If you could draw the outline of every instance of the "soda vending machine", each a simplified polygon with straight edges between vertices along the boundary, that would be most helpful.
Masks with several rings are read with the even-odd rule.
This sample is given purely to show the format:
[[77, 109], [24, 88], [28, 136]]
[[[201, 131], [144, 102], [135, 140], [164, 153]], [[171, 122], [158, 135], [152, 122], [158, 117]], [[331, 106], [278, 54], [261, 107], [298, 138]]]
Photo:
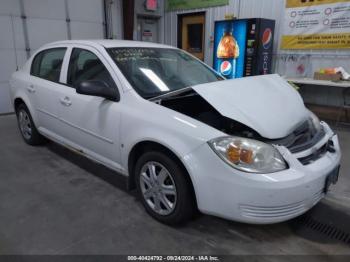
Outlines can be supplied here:
[[227, 79], [238, 78], [248, 76], [267, 74], [271, 74], [273, 45], [275, 22], [274, 20], [255, 18], [250, 19], [242, 19], [217, 21], [215, 22], [214, 41], [214, 55], [213, 66], [216, 71]]

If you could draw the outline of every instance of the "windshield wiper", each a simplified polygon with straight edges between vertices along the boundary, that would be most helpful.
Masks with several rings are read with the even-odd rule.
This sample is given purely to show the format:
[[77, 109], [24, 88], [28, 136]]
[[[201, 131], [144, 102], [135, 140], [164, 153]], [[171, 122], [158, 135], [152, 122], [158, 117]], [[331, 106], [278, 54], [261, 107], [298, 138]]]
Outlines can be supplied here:
[[192, 89], [192, 87], [190, 86], [188, 87], [187, 87], [173, 91], [168, 92], [164, 94], [150, 98], [149, 101], [154, 101], [161, 100], [172, 97], [177, 96]]

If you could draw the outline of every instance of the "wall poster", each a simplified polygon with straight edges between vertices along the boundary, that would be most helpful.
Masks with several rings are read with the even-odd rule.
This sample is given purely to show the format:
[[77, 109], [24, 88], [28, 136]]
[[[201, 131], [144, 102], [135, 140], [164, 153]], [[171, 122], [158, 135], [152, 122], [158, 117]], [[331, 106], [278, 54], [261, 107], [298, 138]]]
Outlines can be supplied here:
[[343, 49], [350, 48], [350, 0], [286, 0], [285, 18], [284, 21], [281, 43], [281, 49]]

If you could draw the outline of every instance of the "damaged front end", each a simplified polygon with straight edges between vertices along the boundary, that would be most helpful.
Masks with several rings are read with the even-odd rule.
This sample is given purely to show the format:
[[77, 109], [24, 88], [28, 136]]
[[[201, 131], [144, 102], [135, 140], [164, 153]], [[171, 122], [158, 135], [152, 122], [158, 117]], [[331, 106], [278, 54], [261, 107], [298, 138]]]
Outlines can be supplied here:
[[[263, 142], [267, 144], [286, 147], [292, 154], [297, 155], [301, 163], [305, 165], [310, 163], [321, 157], [327, 152], [334, 150], [334, 146], [331, 139], [327, 138], [324, 126], [320, 124], [316, 116], [306, 109], [299, 95], [279, 77], [274, 76], [259, 77], [259, 83], [253, 77], [241, 80], [225, 81], [216, 84], [211, 83], [191, 88], [174, 96], [167, 96], [155, 100], [156, 103], [202, 122], [230, 136], [252, 139]], [[306, 154], [300, 152], [309, 152]]]

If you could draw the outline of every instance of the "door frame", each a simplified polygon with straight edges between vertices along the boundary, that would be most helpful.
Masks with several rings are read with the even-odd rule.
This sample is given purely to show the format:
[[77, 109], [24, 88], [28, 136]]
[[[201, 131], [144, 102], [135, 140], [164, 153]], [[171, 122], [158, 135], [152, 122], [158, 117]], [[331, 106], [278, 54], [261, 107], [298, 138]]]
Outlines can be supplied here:
[[177, 47], [181, 49], [182, 49], [182, 28], [183, 22], [182, 20], [184, 17], [197, 16], [203, 15], [204, 17], [203, 40], [203, 54], [205, 58], [205, 49], [206, 25], [206, 11], [201, 11], [199, 12], [195, 12], [179, 14], [177, 16]]

